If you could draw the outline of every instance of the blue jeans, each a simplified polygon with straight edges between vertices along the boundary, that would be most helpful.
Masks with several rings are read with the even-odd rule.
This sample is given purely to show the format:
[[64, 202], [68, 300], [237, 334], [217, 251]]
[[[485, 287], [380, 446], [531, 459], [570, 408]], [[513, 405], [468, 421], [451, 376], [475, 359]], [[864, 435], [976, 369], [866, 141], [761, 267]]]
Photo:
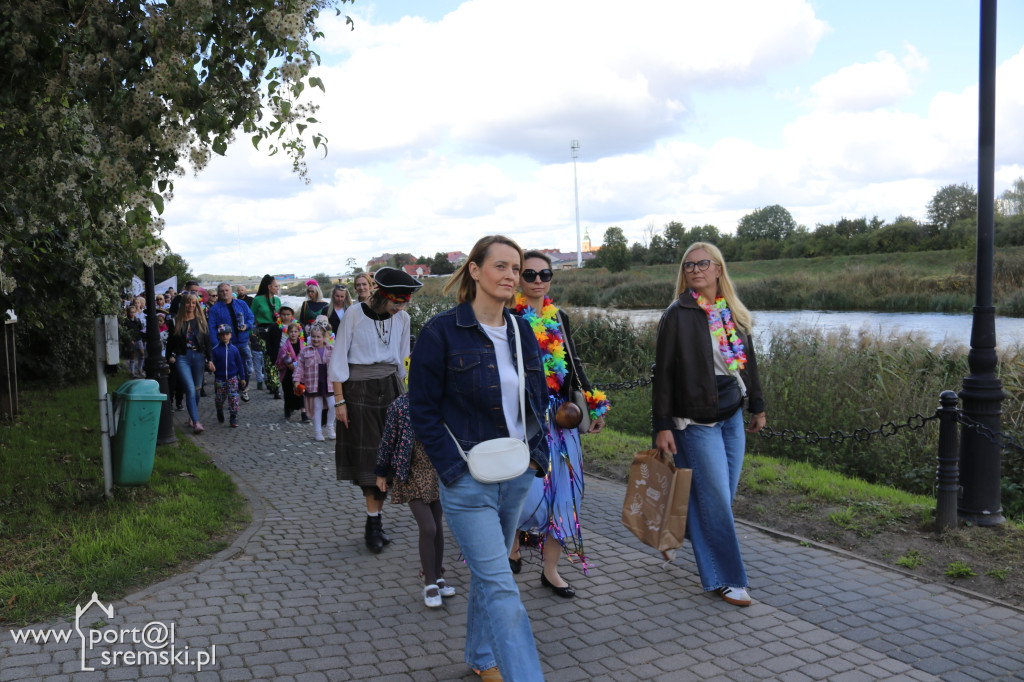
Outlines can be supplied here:
[[674, 460], [677, 466], [692, 469], [692, 482], [688, 510], [687, 535], [690, 539], [702, 586], [705, 591], [726, 587], [747, 588], [748, 582], [740, 551], [732, 509], [744, 458], [745, 442], [743, 412], [739, 409], [731, 418], [712, 425], [691, 424], [684, 430], [673, 430], [677, 453]]
[[249, 379], [253, 371], [253, 354], [247, 341], [245, 344], [235, 344], [243, 362], [244, 370], [245, 374], [244, 379], [246, 382], [246, 389], [242, 389], [247, 391]]
[[495, 484], [482, 484], [466, 473], [447, 486], [440, 485], [440, 499], [443, 511], [471, 572], [468, 606], [465, 656], [467, 664], [475, 669], [482, 670], [497, 665], [504, 679], [512, 682], [544, 680], [528, 616], [509, 565], [508, 558], [522, 506], [536, 473], [532, 468], [513, 480]]
[[183, 390], [185, 396], [187, 409], [190, 417], [195, 424], [199, 421], [198, 417], [199, 391], [203, 381], [206, 362], [205, 356], [201, 353], [193, 350], [188, 350], [186, 354], [177, 356], [175, 365], [178, 376], [179, 387]]
[[264, 352], [250, 349], [251, 353], [252, 373], [255, 377], [256, 381], [261, 384], [264, 382], [264, 375], [263, 371], [264, 361]]

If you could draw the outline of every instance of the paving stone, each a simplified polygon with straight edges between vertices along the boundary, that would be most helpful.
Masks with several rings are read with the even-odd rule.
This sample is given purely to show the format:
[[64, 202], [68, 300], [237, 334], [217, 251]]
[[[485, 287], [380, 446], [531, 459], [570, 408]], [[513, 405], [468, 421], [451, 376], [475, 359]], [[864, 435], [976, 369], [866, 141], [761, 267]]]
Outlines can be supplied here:
[[[460, 592], [440, 609], [428, 612], [419, 596], [416, 524], [405, 506], [385, 505], [385, 524], [393, 542], [379, 556], [362, 547], [361, 491], [334, 478], [333, 443], [309, 441], [310, 428], [281, 419], [281, 403], [260, 391], [241, 407], [243, 428], [210, 429], [195, 441], [252, 494], [253, 524], [226, 553], [116, 603], [109, 627], [130, 627], [155, 621], [176, 624], [177, 642], [193, 650], [217, 646], [217, 665], [200, 673], [186, 666], [124, 666], [82, 673], [75, 645], [15, 644], [7, 631], [0, 631], [0, 680], [91, 680], [389, 680], [425, 682], [477, 679], [462, 661], [469, 575], [450, 533], [446, 534], [446, 577]], [[1024, 610], [998, 605], [842, 555], [766, 535], [740, 524], [740, 539], [756, 603], [738, 609], [703, 591], [688, 547], [668, 566], [620, 525], [623, 484], [587, 476], [581, 516], [589, 553], [588, 574], [563, 562], [562, 571], [579, 591], [576, 599], [555, 601], [537, 582], [541, 557], [529, 549], [517, 583], [534, 628], [548, 680], [729, 680], [942, 680], [1013, 678], [1024, 668]], [[213, 424], [212, 401], [202, 401], [205, 420]], [[67, 620], [39, 627], [70, 628]]]

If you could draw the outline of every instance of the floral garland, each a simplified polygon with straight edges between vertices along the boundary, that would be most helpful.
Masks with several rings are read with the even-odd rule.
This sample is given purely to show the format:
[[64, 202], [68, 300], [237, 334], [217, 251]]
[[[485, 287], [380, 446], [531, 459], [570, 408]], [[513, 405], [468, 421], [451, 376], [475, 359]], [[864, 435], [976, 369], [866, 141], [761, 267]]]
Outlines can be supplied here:
[[521, 293], [517, 293], [515, 300], [515, 311], [523, 317], [530, 325], [540, 346], [547, 385], [551, 393], [559, 393], [568, 373], [563, 333], [557, 319], [558, 309], [554, 306], [551, 297], [545, 297], [540, 314], [528, 304]]
[[[282, 333], [283, 338], [288, 339], [288, 327], [291, 323], [286, 325], [281, 321], [280, 316], [275, 316], [275, 320], [278, 326]], [[304, 343], [307, 341], [304, 329], [299, 324], [299, 336], [300, 340]]]
[[711, 333], [718, 343], [721, 352], [730, 371], [740, 370], [745, 367], [747, 360], [744, 350], [744, 346], [733, 321], [731, 312], [724, 297], [717, 297], [713, 305], [704, 297], [691, 289], [691, 294], [701, 309], [706, 313]]
[[595, 420], [605, 415], [610, 409], [610, 402], [604, 392], [599, 389], [595, 389], [592, 391], [583, 391], [589, 408], [591, 420]]
[[[540, 316], [526, 301], [521, 293], [517, 293], [515, 300], [515, 311], [528, 321], [540, 345], [547, 384], [551, 393], [560, 393], [568, 372], [566, 357], [565, 339], [557, 319], [558, 308], [554, 306], [551, 297], [544, 297]], [[595, 389], [594, 391], [584, 391], [592, 420], [602, 417], [610, 410], [610, 402], [603, 391]]]

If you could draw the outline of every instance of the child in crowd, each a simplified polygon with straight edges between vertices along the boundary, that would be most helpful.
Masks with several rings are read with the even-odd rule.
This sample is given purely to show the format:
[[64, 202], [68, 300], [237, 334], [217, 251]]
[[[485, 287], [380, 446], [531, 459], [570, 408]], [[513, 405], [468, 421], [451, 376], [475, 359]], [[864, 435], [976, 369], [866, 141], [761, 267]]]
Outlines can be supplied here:
[[228, 403], [230, 415], [230, 427], [237, 427], [237, 418], [240, 390], [244, 390], [246, 385], [244, 364], [237, 348], [231, 343], [232, 329], [230, 325], [222, 324], [217, 329], [218, 344], [213, 348], [211, 355], [215, 369], [215, 402], [218, 421], [224, 423], [224, 402]]
[[378, 447], [375, 471], [377, 486], [384, 494], [391, 490], [391, 502], [397, 504], [408, 503], [419, 528], [419, 552], [424, 583], [423, 596], [425, 605], [430, 608], [442, 607], [442, 598], [455, 595], [455, 589], [447, 585], [443, 577], [444, 534], [437, 472], [427, 456], [422, 444], [415, 436], [410, 423], [408, 394], [403, 394], [394, 400], [388, 408], [383, 433]]
[[[292, 386], [294, 369], [302, 351], [306, 346], [301, 326], [296, 320], [288, 326], [286, 340], [282, 342], [276, 362], [283, 387]], [[301, 422], [308, 421], [303, 398], [292, 390], [285, 389], [284, 394], [284, 403], [285, 419], [289, 420], [293, 411], [297, 410], [301, 411]]]
[[145, 352], [144, 332], [145, 326], [137, 306], [134, 302], [128, 306], [126, 317], [126, 325], [128, 329], [129, 351], [129, 371], [131, 376], [140, 378], [144, 376], [143, 371]]
[[166, 347], [170, 330], [166, 321], [166, 314], [162, 312], [157, 313], [158, 327], [161, 344], [161, 355], [166, 357]]
[[280, 320], [279, 325], [283, 333], [285, 333], [290, 325], [295, 319], [294, 310], [287, 306], [282, 305], [278, 312]]
[[323, 409], [333, 402], [333, 387], [327, 378], [327, 369], [332, 353], [332, 347], [326, 344], [326, 330], [329, 326], [324, 316], [320, 316], [310, 327], [309, 343], [300, 354], [292, 377], [293, 385], [305, 384], [304, 401], [307, 415], [312, 415], [314, 430], [314, 440], [323, 441], [325, 431], [327, 438], [335, 439], [336, 435], [333, 420], [329, 420], [326, 426], [322, 429], [320, 416]]

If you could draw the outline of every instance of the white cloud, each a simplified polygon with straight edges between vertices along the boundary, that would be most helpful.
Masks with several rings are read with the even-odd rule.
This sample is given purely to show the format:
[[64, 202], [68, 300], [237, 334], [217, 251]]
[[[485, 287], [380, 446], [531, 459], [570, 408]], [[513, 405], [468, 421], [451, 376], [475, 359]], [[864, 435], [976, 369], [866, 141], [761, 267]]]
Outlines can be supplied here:
[[826, 29], [805, 3], [794, 0], [766, 3], [749, 0], [732, 4], [639, 2], [624, 6], [604, 0], [550, 3], [534, 0], [512, 3], [496, 0], [472, 0], [436, 23], [406, 19], [385, 28], [363, 20], [355, 33], [341, 32], [336, 40], [355, 43], [351, 59], [320, 72], [328, 88], [326, 104], [333, 148], [356, 155], [419, 153], [424, 146], [448, 141], [460, 152], [494, 154], [525, 154], [548, 163], [562, 157], [564, 140], [582, 136], [601, 156], [643, 150], [661, 137], [678, 131], [687, 110], [686, 102], [693, 88], [735, 85], [757, 81], [774, 68], [807, 58]]
[[911, 71], [925, 69], [927, 64], [914, 47], [907, 45], [907, 56], [900, 63], [892, 53], [881, 51], [873, 62], [853, 64], [823, 78], [811, 86], [812, 104], [816, 109], [832, 112], [864, 112], [897, 104], [911, 93]]
[[[862, 216], [890, 219], [901, 213], [921, 217], [935, 189], [951, 182], [976, 182], [977, 88], [933, 93], [923, 114], [901, 110], [928, 58], [908, 43], [867, 58], [856, 53], [814, 84], [780, 78], [809, 57], [829, 30], [805, 2], [681, 3], [517, 3], [472, 0], [437, 22], [406, 18], [390, 26], [357, 17], [357, 30], [331, 33], [340, 62], [321, 68], [328, 90], [318, 116], [331, 143], [329, 156], [310, 158], [311, 185], [299, 183], [283, 156], [268, 158], [241, 139], [199, 177], [177, 181], [175, 200], [168, 205], [166, 239], [201, 272], [339, 272], [349, 256], [363, 264], [372, 254], [406, 251], [421, 255], [470, 247], [481, 234], [505, 233], [529, 247], [570, 248], [575, 245], [575, 212], [569, 139], [583, 140], [578, 166], [580, 219], [597, 244], [611, 224], [623, 227], [630, 241], [641, 240], [647, 223], [711, 224], [728, 233], [743, 215], [760, 206], [781, 203], [804, 225]], [[997, 137], [997, 192], [1022, 173], [1024, 154], [1024, 56], [1024, 49], [999, 67]], [[699, 139], [688, 131], [689, 116], [715, 117], [716, 111], [695, 111], [695, 92], [739, 92], [744, 117], [759, 117], [768, 102], [784, 111], [769, 143], [739, 127], [718, 139]], [[774, 93], [790, 93], [781, 105]]]

